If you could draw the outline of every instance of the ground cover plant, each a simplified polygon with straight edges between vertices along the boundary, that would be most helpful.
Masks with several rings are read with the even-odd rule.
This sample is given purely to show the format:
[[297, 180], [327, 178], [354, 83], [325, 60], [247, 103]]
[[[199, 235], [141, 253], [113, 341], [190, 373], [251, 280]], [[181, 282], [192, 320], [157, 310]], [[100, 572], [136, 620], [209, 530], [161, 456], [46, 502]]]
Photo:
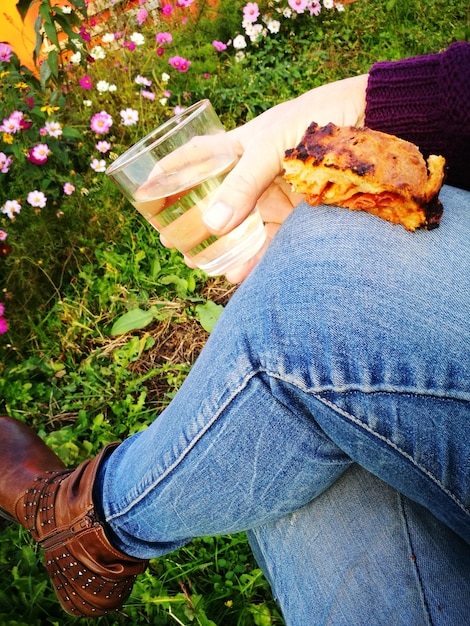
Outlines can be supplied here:
[[[321, 83], [366, 71], [373, 62], [444, 49], [451, 41], [469, 39], [468, 0], [391, 0], [381, 3], [363, 0], [343, 6], [330, 1], [272, 0], [257, 3], [200, 0], [116, 2], [104, 13], [85, 12], [85, 2], [74, 0], [53, 9], [47, 0], [35, 0], [40, 9], [44, 55], [38, 57], [38, 73], [22, 68], [8, 42], [0, 43], [0, 412], [29, 422], [70, 467], [98, 452], [102, 445], [143, 429], [173, 397], [205, 342], [213, 324], [234, 289], [222, 279], [209, 279], [200, 271], [187, 269], [178, 254], [161, 246], [156, 232], [139, 218], [104, 175], [104, 168], [124, 149], [179, 109], [205, 97], [210, 98], [228, 129], [244, 122], [271, 106]], [[99, 619], [101, 624], [183, 624], [260, 626], [283, 623], [267, 584], [252, 557], [243, 533], [237, 536], [198, 539], [181, 550], [152, 562], [120, 615]], [[83, 621], [66, 617], [57, 605], [37, 550], [21, 528], [3, 525], [0, 537], [0, 623], [7, 625], [79, 624]], [[23, 0], [19, 5], [25, 13], [34, 2]]]

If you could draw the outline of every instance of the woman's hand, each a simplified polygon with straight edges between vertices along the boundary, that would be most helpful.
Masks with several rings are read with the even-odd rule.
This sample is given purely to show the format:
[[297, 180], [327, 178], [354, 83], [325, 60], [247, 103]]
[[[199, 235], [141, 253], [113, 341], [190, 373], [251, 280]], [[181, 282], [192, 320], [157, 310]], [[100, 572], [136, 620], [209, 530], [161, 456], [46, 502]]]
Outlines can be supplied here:
[[[282, 177], [285, 150], [296, 146], [310, 123], [314, 121], [322, 126], [332, 122], [340, 126], [350, 125], [361, 126], [364, 120], [367, 75], [362, 75], [315, 88], [299, 97], [275, 106], [251, 121], [227, 133], [240, 158], [236, 166], [227, 176], [215, 194], [212, 205], [204, 212], [203, 220], [210, 231], [217, 235], [226, 234], [238, 225], [257, 207], [266, 226], [267, 242], [261, 251], [249, 262], [226, 275], [229, 282], [241, 282], [256, 264], [284, 220], [302, 199], [301, 195], [292, 193], [290, 187]], [[191, 267], [191, 261], [185, 260]]]

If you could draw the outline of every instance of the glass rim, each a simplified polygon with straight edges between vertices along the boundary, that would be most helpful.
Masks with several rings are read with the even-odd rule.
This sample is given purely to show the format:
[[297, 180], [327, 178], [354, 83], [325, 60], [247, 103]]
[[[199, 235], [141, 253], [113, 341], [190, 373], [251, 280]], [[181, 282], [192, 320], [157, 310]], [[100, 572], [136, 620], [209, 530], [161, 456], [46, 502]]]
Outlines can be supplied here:
[[[200, 109], [212, 107], [210, 100], [206, 98], [199, 101], [191, 105], [179, 113], [171, 117], [139, 140], [113, 161], [105, 171], [106, 175], [111, 175], [136, 160], [139, 156], [148, 152], [168, 138], [175, 129], [184, 127], [189, 122], [197, 115]], [[153, 135], [158, 135], [153, 142], [151, 139]], [[143, 150], [142, 146], [150, 141]]]

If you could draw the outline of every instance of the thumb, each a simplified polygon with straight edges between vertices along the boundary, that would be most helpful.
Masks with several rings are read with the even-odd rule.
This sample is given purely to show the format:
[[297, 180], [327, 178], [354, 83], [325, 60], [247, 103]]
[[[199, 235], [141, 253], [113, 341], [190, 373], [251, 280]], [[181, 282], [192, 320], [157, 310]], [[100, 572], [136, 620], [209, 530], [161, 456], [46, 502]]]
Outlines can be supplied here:
[[262, 145], [258, 142], [250, 142], [233, 169], [226, 177], [215, 194], [210, 205], [203, 215], [203, 221], [211, 232], [220, 235], [231, 231], [243, 221], [254, 209], [258, 200], [265, 191], [282, 170], [282, 161], [283, 153], [266, 144]]

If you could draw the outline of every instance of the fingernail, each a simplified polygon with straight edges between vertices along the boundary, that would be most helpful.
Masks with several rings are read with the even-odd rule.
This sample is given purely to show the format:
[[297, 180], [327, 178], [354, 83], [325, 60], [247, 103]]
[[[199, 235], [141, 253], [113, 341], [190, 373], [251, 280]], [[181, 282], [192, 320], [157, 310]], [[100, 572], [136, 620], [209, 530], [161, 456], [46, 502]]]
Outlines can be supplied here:
[[229, 222], [233, 215], [233, 211], [231, 207], [222, 202], [217, 202], [206, 211], [203, 215], [203, 220], [209, 229], [217, 231], [220, 230]]

